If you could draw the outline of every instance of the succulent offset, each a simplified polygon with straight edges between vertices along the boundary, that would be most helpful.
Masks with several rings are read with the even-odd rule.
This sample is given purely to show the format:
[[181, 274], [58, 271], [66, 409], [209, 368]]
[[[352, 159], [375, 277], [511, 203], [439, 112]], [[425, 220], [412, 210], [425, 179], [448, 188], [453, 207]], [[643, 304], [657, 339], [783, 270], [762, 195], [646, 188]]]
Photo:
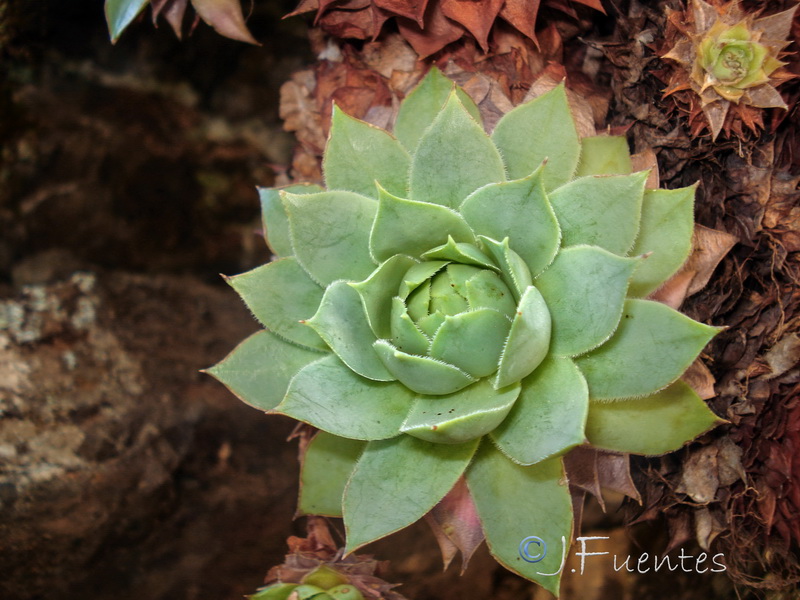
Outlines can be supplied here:
[[364, 596], [355, 585], [350, 584], [346, 575], [326, 565], [322, 565], [304, 576], [301, 583], [286, 583], [280, 582], [266, 586], [254, 594], [249, 596], [249, 600], [364, 600]]
[[[690, 88], [699, 96], [703, 111], [710, 124], [714, 139], [719, 134], [732, 104], [739, 104], [762, 108], [788, 108], [775, 87], [791, 76], [780, 70], [786, 64], [778, 58], [789, 43], [788, 38], [796, 6], [783, 12], [760, 18], [743, 12], [737, 0], [718, 7], [703, 0], [692, 0], [690, 9], [686, 10], [690, 25], [681, 25], [686, 34], [663, 57], [676, 61], [685, 68], [686, 73], [678, 73], [670, 84], [671, 90]], [[684, 21], [681, 13], [676, 15], [676, 21]]]
[[[323, 165], [327, 190], [309, 184], [261, 191], [266, 231], [275, 261], [229, 280], [266, 329], [248, 338], [210, 372], [251, 406], [289, 416], [323, 430], [308, 445], [301, 472], [300, 513], [344, 517], [349, 552], [420, 520], [458, 484], [465, 484], [492, 554], [506, 567], [558, 593], [562, 540], [571, 541], [573, 511], [561, 456], [582, 443], [613, 451], [655, 455], [674, 450], [716, 424], [719, 420], [680, 377], [718, 330], [647, 298], [685, 262], [691, 248], [694, 188], [646, 190], [647, 172], [633, 173], [625, 139], [605, 136], [579, 139], [563, 85], [507, 113], [488, 136], [473, 101], [434, 68], [401, 105], [393, 135], [334, 109]], [[519, 542], [528, 535], [545, 539], [553, 550], [535, 564], [519, 559]]]

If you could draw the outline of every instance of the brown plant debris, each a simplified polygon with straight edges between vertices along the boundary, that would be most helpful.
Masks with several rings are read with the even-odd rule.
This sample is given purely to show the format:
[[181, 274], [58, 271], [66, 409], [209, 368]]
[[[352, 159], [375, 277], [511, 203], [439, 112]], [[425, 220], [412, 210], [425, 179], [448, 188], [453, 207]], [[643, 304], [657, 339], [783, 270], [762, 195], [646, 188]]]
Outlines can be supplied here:
[[707, 287], [688, 299], [683, 307], [695, 317], [729, 326], [709, 348], [711, 372], [718, 378], [713, 409], [732, 423], [676, 455], [650, 463], [642, 491], [647, 503], [635, 520], [657, 519], [664, 513], [670, 526], [672, 549], [692, 538], [705, 550], [713, 545], [725, 555], [729, 574], [742, 585], [773, 590], [786, 590], [800, 582], [800, 527], [796, 516], [800, 510], [800, 407], [800, 344], [797, 330], [800, 323], [800, 261], [797, 240], [800, 223], [797, 206], [799, 176], [791, 174], [790, 165], [776, 161], [780, 138], [753, 147], [746, 159], [729, 152], [716, 157], [719, 165], [709, 159], [693, 161], [675, 183], [699, 176], [702, 180], [697, 219], [732, 233], [739, 242], [721, 261]]
[[[281, 89], [280, 114], [286, 130], [294, 132], [300, 144], [296, 150], [290, 175], [292, 180], [319, 182], [322, 178], [319, 164], [327, 137], [333, 101], [348, 114], [383, 128], [391, 128], [401, 99], [421, 80], [428, 68], [418, 57], [411, 45], [398, 34], [387, 35], [379, 42], [368, 42], [359, 51], [353, 44], [327, 39], [320, 30], [313, 30], [312, 44], [317, 55], [323, 57], [313, 68], [296, 73]], [[558, 32], [553, 29], [543, 34], [553, 41], [548, 52], [539, 51], [531, 40], [509, 29], [497, 37], [499, 43], [495, 53], [485, 57], [473, 42], [463, 41], [442, 52], [435, 62], [447, 76], [460, 84], [477, 103], [486, 124], [491, 129], [501, 116], [533, 94], [543, 93], [544, 89], [531, 89], [537, 79], [540, 86], [553, 85], [566, 77], [571, 100], [588, 135], [605, 121], [610, 95], [582, 73], [586, 48], [582, 43], [563, 66], [564, 53]]]
[[301, 0], [296, 9], [287, 16], [314, 12], [314, 24], [330, 35], [339, 38], [350, 38], [376, 41], [387, 21], [394, 22], [403, 38], [407, 40], [422, 59], [435, 54], [450, 44], [466, 37], [477, 42], [484, 53], [489, 52], [492, 45], [490, 38], [494, 30], [501, 30], [505, 24], [538, 46], [545, 49], [551, 35], [542, 35], [544, 16], [548, 25], [560, 21], [578, 21], [585, 8], [605, 12], [599, 0], [342, 0]]
[[392, 590], [396, 585], [387, 583], [379, 577], [386, 565], [370, 556], [351, 554], [345, 557], [343, 549], [337, 547], [325, 519], [318, 517], [308, 517], [307, 525], [308, 535], [304, 538], [292, 536], [287, 539], [289, 550], [284, 563], [270, 569], [265, 579], [265, 586], [277, 583], [300, 583], [304, 576], [323, 565], [341, 574], [369, 600], [405, 600], [404, 596]]
[[[191, 0], [195, 14], [190, 27], [191, 33], [201, 20], [210, 26], [219, 34], [234, 40], [256, 45], [260, 45], [248, 29], [240, 0]], [[152, 0], [151, 9], [153, 25], [157, 26], [159, 16], [163, 16], [179, 40], [183, 38], [183, 22], [190, 0], [156, 0]]]
[[446, 570], [459, 550], [462, 555], [462, 574], [466, 568], [471, 557], [484, 540], [485, 536], [465, 480], [462, 476], [450, 492], [425, 516], [439, 544]]

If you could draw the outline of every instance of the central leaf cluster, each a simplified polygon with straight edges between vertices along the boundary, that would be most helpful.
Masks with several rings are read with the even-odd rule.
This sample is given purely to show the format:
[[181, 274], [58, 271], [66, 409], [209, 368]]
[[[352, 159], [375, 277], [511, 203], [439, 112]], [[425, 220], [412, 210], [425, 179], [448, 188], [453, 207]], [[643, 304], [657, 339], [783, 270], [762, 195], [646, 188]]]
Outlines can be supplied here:
[[[516, 305], [509, 289], [495, 271], [470, 265], [443, 261], [428, 261], [411, 268], [406, 275], [397, 296], [394, 300], [391, 321], [392, 342], [399, 350], [412, 354], [426, 355], [452, 363], [474, 377], [479, 378], [489, 375], [496, 371], [502, 348], [496, 339], [505, 340], [509, 330]], [[455, 347], [464, 352], [454, 353], [450, 350]]]
[[[510, 273], [506, 273], [482, 248], [503, 249], [507, 245], [487, 238], [486, 243], [479, 246], [454, 242], [451, 236], [447, 243], [422, 254], [422, 262], [414, 264], [403, 274], [391, 300], [388, 330], [390, 337], [375, 342], [375, 349], [388, 371], [411, 390], [422, 394], [441, 395], [453, 393], [482, 378], [496, 373], [501, 363], [521, 296], [512, 291], [516, 287]], [[546, 305], [539, 303], [539, 319], [544, 325], [538, 337], [540, 346], [537, 356], [544, 357], [549, 343], [550, 325]], [[532, 279], [528, 269], [515, 253], [509, 249], [510, 255], [516, 258], [526, 280]], [[371, 286], [369, 280], [355, 286], [368, 299]], [[509, 383], [506, 378], [498, 377], [493, 381], [496, 388]], [[531, 362], [527, 367], [532, 371], [538, 364]]]
[[[717, 23], [700, 43], [698, 57], [701, 66], [713, 79], [715, 83], [739, 89], [761, 85], [769, 80], [768, 74], [764, 69], [769, 56], [768, 48], [752, 39], [752, 34], [744, 23], [731, 27], [726, 27], [721, 23]], [[773, 70], [778, 66], [773, 64]]]

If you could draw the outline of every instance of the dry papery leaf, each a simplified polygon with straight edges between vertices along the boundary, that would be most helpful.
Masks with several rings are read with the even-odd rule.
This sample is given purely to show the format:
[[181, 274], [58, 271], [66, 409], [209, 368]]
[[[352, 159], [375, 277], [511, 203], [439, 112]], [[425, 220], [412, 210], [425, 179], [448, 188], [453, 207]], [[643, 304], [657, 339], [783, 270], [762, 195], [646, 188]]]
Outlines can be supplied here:
[[199, 17], [221, 35], [239, 41], [256, 45], [261, 45], [252, 35], [246, 25], [240, 0], [191, 0], [193, 6]]
[[287, 539], [289, 551], [283, 564], [271, 568], [265, 578], [264, 584], [268, 585], [279, 582], [284, 583], [300, 583], [303, 577], [320, 566], [324, 565], [337, 571], [347, 577], [350, 585], [358, 588], [365, 598], [376, 600], [405, 600], [404, 596], [392, 590], [397, 585], [388, 583], [379, 577], [386, 565], [370, 556], [351, 554], [344, 558], [342, 549], [337, 548], [326, 520], [320, 517], [307, 517], [307, 538], [292, 536]]
[[625, 453], [618, 453], [598, 450], [587, 446], [578, 446], [568, 453], [564, 458], [565, 467], [570, 486], [591, 494], [596, 498], [601, 507], [605, 510], [605, 503], [600, 490], [605, 489], [625, 495], [641, 503], [641, 497], [633, 482], [630, 471], [630, 456]]
[[[367, 43], [360, 50], [347, 43], [336, 43], [318, 33], [311, 35], [316, 53], [330, 57], [319, 61], [314, 68], [296, 73], [281, 89], [280, 113], [286, 130], [294, 132], [300, 143], [293, 160], [294, 179], [304, 181], [320, 181], [322, 172], [318, 166], [327, 137], [332, 103], [336, 102], [347, 113], [383, 128], [391, 128], [401, 99], [421, 80], [429, 66], [418, 60], [413, 49], [399, 34], [386, 35], [379, 43]], [[537, 51], [530, 41], [521, 41], [521, 36], [516, 34], [517, 45], [510, 45], [506, 53], [483, 57], [474, 45], [463, 44], [441, 56], [437, 63], [444, 73], [464, 88], [476, 102], [489, 130], [506, 113], [532, 93], [542, 93], [566, 78], [570, 99], [584, 134], [593, 135], [607, 113], [609, 97], [607, 92], [602, 92], [585, 77], [555, 63], [545, 66], [548, 57]]]
[[484, 540], [484, 533], [473, 502], [465, 481], [462, 476], [457, 482], [453, 488], [426, 516], [427, 520], [439, 543], [444, 562], [445, 571], [453, 559], [457, 550], [462, 553], [462, 573], [466, 568], [470, 559], [476, 550]]
[[[701, 546], [724, 552], [731, 577], [753, 587], [785, 589], [791, 598], [800, 575], [797, 550], [800, 545], [800, 466], [797, 451], [800, 446], [800, 371], [795, 363], [800, 316], [800, 228], [798, 202], [800, 151], [797, 142], [800, 111], [775, 111], [762, 119], [761, 111], [729, 113], [724, 127], [736, 141], [721, 136], [715, 145], [708, 143], [707, 124], [699, 102], [682, 101], [682, 93], [671, 94], [669, 102], [655, 102], [670, 79], [653, 51], [664, 36], [666, 17], [660, 6], [631, 1], [630, 12], [619, 17], [613, 41], [596, 45], [616, 67], [610, 73], [614, 96], [612, 125], [633, 124], [630, 131], [636, 150], [656, 149], [663, 184], [671, 189], [700, 182], [695, 203], [696, 221], [715, 233], [708, 240], [709, 250], [692, 259], [656, 296], [701, 321], [728, 326], [707, 348], [703, 363], [695, 363], [684, 378], [730, 423], [676, 454], [642, 462], [639, 483], [645, 506], [631, 513], [630, 523], [666, 518], [671, 536], [670, 549], [695, 539]], [[678, 487], [703, 499], [696, 477], [684, 479], [684, 460], [696, 466], [695, 453], [713, 442], [717, 470], [706, 486], [706, 499], [714, 488], [713, 500], [700, 505]], [[720, 476], [720, 446], [725, 439], [740, 450], [742, 471], [737, 478]], [[800, 99], [800, 84], [790, 80], [781, 89], [790, 107]], [[770, 3], [770, 11], [788, 10], [797, 2], [785, 0]], [[788, 56], [789, 69], [800, 74], [800, 56]], [[691, 296], [689, 290], [710, 274], [705, 287]], [[794, 39], [800, 38], [800, 17], [795, 16]], [[751, 132], [764, 130], [775, 133], [758, 137]], [[675, 45], [667, 34], [663, 44]]]
[[677, 309], [686, 298], [702, 290], [708, 283], [714, 271], [722, 259], [737, 242], [737, 238], [730, 234], [705, 227], [701, 225], [696, 225], [692, 241], [692, 250], [690, 256], [678, 272], [674, 275], [660, 288], [649, 297]]
[[[800, 289], [797, 285], [798, 262], [786, 249], [786, 231], [764, 217], [772, 209], [791, 215], [791, 209], [783, 188], [774, 185], [777, 169], [748, 164], [738, 157], [729, 161], [750, 173], [727, 172], [725, 188], [704, 182], [704, 188], [716, 190], [713, 198], [725, 201], [730, 220], [723, 226], [738, 228], [740, 242], [723, 261], [709, 286], [687, 300], [688, 308], [711, 322], [724, 323], [730, 327], [713, 342], [707, 354], [714, 357], [711, 367], [720, 380], [717, 386], [720, 395], [711, 401], [716, 413], [726, 415], [732, 425], [713, 434], [713, 445], [683, 450], [676, 458], [685, 457], [685, 463], [665, 462], [650, 471], [644, 497], [658, 499], [644, 518], [656, 518], [663, 512], [671, 524], [683, 523], [676, 531], [688, 531], [704, 548], [715, 539], [716, 549], [724, 552], [733, 578], [748, 585], [779, 589], [796, 583], [800, 569], [793, 550], [800, 542], [800, 530], [796, 516], [800, 506], [800, 468], [796, 450], [800, 445], [800, 371], [797, 367], [800, 317]], [[701, 197], [700, 211], [706, 210]], [[752, 188], [754, 177], [760, 184]], [[706, 502], [702, 509], [692, 507]]]
[[715, 500], [718, 488], [722, 486], [729, 486], [739, 480], [745, 480], [745, 475], [741, 462], [742, 449], [734, 444], [729, 438], [725, 437], [690, 452], [687, 459], [683, 461], [681, 479], [676, 491], [686, 494], [693, 501], [699, 504], [707, 504]]
[[188, 4], [188, 0], [152, 0], [151, 3], [153, 25], [157, 27], [158, 16], [162, 15], [170, 26], [178, 39], [182, 40], [182, 25], [184, 17]]
[[606, 12], [599, 0], [359, 0], [302, 0], [288, 16], [314, 12], [314, 24], [334, 37], [373, 40], [378, 38], [387, 20], [395, 21], [401, 34], [412, 46], [421, 59], [432, 56], [454, 42], [466, 38], [476, 42], [485, 54], [491, 50], [490, 34], [502, 23], [507, 25], [539, 47], [544, 48], [549, 39], [541, 37], [541, 30], [545, 28], [540, 21], [540, 8], [548, 8], [549, 25], [559, 21], [575, 22], [581, 19], [581, 12], [590, 15], [592, 11]]
[[700, 397], [705, 400], [713, 398], [717, 395], [714, 388], [715, 384], [715, 379], [707, 366], [698, 357], [681, 377], [682, 380], [689, 384]]
[[[193, 30], [201, 19], [218, 33], [223, 36], [235, 40], [256, 45], [261, 45], [252, 35], [247, 27], [240, 0], [191, 0], [191, 5], [197, 13], [189, 30]], [[183, 21], [190, 0], [151, 0], [152, 22], [157, 26], [159, 16], [163, 16], [179, 39], [183, 38]]]

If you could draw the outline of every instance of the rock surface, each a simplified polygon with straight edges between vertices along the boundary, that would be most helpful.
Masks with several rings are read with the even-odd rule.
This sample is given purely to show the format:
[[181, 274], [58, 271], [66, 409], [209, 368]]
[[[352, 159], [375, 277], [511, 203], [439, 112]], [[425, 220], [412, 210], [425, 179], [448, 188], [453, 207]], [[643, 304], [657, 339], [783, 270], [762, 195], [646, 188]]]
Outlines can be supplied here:
[[40, 598], [236, 598], [254, 589], [269, 566], [281, 561], [285, 537], [293, 532], [296, 471], [295, 448], [284, 441], [292, 425], [279, 418], [268, 418], [245, 406], [199, 369], [214, 363], [257, 326], [233, 294], [188, 278], [147, 277], [120, 273], [77, 272], [59, 283], [22, 286], [15, 295], [0, 301], [0, 596], [8, 600]]

